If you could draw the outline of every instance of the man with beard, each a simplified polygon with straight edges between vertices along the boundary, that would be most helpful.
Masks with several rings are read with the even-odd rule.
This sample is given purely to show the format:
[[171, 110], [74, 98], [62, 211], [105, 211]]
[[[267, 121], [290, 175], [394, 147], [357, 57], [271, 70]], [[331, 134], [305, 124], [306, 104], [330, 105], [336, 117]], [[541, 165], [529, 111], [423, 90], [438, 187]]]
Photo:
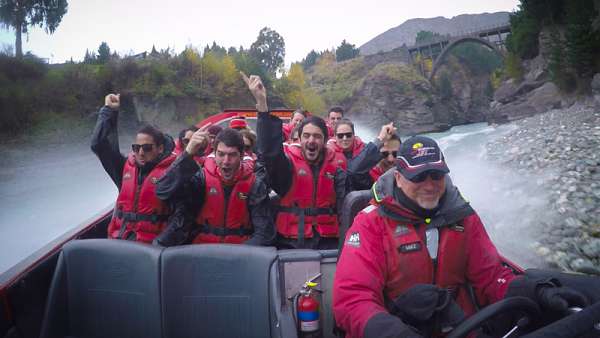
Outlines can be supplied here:
[[174, 227], [180, 226], [183, 222], [184, 216], [184, 205], [180, 203], [164, 203], [155, 197], [155, 184], [164, 173], [176, 157], [172, 153], [174, 146], [174, 142], [169, 136], [164, 134], [154, 127], [147, 125], [138, 130], [135, 141], [132, 145], [132, 151], [127, 157], [120, 153], [117, 129], [118, 111], [120, 104], [120, 95], [110, 94], [105, 97], [105, 105], [100, 110], [97, 123], [93, 132], [91, 148], [100, 160], [104, 168], [118, 188], [119, 192], [111, 221], [108, 226], [108, 238], [139, 241], [147, 243], [153, 242], [169, 223]]
[[337, 213], [348, 189], [348, 181], [343, 162], [339, 164], [334, 151], [326, 148], [327, 127], [324, 120], [315, 116], [306, 117], [298, 126], [300, 146], [290, 145], [284, 152], [282, 127], [282, 123], [279, 118], [270, 114], [267, 105], [266, 90], [259, 76], [253, 75], [249, 77], [241, 73], [257, 103], [256, 107], [258, 112], [257, 131], [258, 148], [263, 158], [272, 189], [282, 198], [276, 208], [277, 244], [279, 248], [297, 248], [328, 249], [337, 247], [339, 230]]
[[[478, 215], [462, 197], [447, 175], [449, 171], [442, 152], [434, 140], [420, 135], [407, 139], [400, 147], [397, 168], [382, 175], [373, 186], [373, 199], [370, 205], [359, 213], [348, 231], [345, 243], [337, 265], [333, 293], [333, 311], [337, 323], [346, 333], [346, 337], [411, 338], [438, 336], [456, 326], [467, 316], [474, 313], [477, 304], [485, 306], [512, 295], [527, 295], [546, 311], [562, 311], [567, 309], [567, 304], [586, 305], [588, 300], [577, 291], [549, 280], [538, 280], [515, 276], [510, 268], [503, 266], [500, 255], [488, 236]], [[468, 283], [472, 288], [475, 300], [467, 288]]]
[[396, 165], [396, 160], [397, 154], [401, 144], [401, 140], [396, 134], [392, 134], [389, 140], [385, 141], [379, 152], [381, 160], [369, 171], [369, 174], [373, 184], [384, 173]]
[[221, 243], [261, 245], [269, 245], [274, 233], [268, 198], [267, 188], [263, 181], [255, 175], [250, 166], [241, 165], [244, 152], [244, 142], [240, 132], [229, 128], [223, 129], [214, 139], [214, 157], [207, 158], [203, 167], [199, 167], [191, 156], [210, 143], [210, 135], [207, 131], [210, 127], [203, 127], [194, 133], [183, 153], [178, 157], [162, 179], [158, 181], [157, 194], [162, 201], [179, 200], [186, 201], [194, 221], [184, 228], [170, 229], [175, 238], [193, 238], [193, 243]]

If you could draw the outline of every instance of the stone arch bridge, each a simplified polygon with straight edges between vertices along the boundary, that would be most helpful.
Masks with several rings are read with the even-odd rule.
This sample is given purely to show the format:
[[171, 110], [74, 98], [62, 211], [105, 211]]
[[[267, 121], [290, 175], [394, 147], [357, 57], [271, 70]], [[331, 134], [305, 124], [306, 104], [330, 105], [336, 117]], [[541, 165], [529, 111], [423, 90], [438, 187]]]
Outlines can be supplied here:
[[419, 64], [421, 74], [432, 81], [437, 71], [445, 60], [445, 58], [454, 47], [465, 42], [473, 42], [482, 44], [497, 53], [500, 57], [504, 58], [505, 45], [506, 37], [510, 34], [511, 30], [510, 25], [508, 24], [483, 29], [473, 32], [462, 32], [455, 36], [440, 37], [439, 39], [410, 47], [408, 49], [411, 62], [419, 55], [423, 58], [432, 60], [433, 65], [431, 70], [429, 71], [424, 68], [422, 63]]

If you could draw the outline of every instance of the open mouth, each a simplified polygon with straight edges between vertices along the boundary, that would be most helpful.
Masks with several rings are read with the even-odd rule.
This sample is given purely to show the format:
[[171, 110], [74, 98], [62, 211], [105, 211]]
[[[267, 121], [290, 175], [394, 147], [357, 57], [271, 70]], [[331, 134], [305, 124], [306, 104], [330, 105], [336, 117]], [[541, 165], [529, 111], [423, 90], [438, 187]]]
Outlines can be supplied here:
[[231, 168], [225, 167], [223, 167], [219, 170], [221, 170], [222, 175], [227, 177], [231, 176], [232, 172], [233, 174], [233, 169]]
[[318, 151], [318, 147], [315, 145], [307, 145], [305, 149], [306, 150], [306, 154], [310, 157], [312, 157], [316, 156]]

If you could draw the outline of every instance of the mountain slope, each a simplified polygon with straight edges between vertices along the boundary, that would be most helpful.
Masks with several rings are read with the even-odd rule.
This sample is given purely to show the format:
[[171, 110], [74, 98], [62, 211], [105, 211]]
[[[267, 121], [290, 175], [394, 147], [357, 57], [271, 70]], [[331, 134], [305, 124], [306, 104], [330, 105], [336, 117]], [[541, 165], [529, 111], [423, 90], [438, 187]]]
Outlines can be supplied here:
[[508, 24], [509, 20], [509, 12], [497, 12], [495, 13], [469, 14], [458, 15], [450, 19], [443, 17], [410, 19], [400, 25], [385, 32], [377, 36], [360, 47], [360, 54], [365, 55], [374, 54], [380, 51], [389, 51], [405, 44], [409, 46], [413, 45], [415, 40], [416, 34], [420, 31], [430, 31], [442, 34], [458, 35], [490, 27], [501, 25]]

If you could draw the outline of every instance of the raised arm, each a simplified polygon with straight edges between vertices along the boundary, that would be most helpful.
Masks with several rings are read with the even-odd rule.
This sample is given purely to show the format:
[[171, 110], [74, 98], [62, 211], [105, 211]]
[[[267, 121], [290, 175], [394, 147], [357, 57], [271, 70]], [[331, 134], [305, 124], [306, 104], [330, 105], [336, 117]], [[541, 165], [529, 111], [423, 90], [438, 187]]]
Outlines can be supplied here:
[[194, 160], [192, 154], [196, 154], [198, 150], [204, 147], [208, 144], [209, 137], [207, 132], [208, 124], [195, 132], [192, 136], [185, 150], [173, 163], [164, 176], [159, 179], [156, 190], [157, 197], [164, 201], [171, 201], [185, 199], [190, 207], [198, 211], [203, 202], [205, 181], [203, 172]]
[[105, 104], [100, 110], [98, 114], [98, 119], [92, 135], [91, 146], [91, 150], [96, 154], [105, 170], [119, 189], [121, 188], [122, 176], [124, 166], [126, 161], [126, 157], [120, 153], [118, 137], [118, 130], [117, 125], [118, 115], [118, 111], [120, 104], [120, 94], [108, 94], [105, 98]]
[[289, 159], [285, 155], [283, 148], [283, 141], [282, 123], [279, 118], [270, 114], [268, 110], [266, 89], [262, 83], [261, 78], [253, 74], [249, 77], [242, 73], [243, 78], [256, 101], [256, 107], [258, 112], [257, 131], [257, 143], [258, 151], [261, 155], [265, 165], [271, 186], [274, 191], [282, 197], [289, 191], [291, 185], [292, 169], [292, 165]]
[[375, 140], [367, 144], [359, 154], [355, 158], [348, 161], [348, 169], [347, 169], [350, 182], [351, 182], [352, 190], [360, 190], [369, 189], [373, 182], [368, 172], [381, 160], [380, 150], [384, 143], [389, 140], [396, 131], [396, 128], [394, 127], [392, 121], [388, 124], [382, 126], [379, 134]]

